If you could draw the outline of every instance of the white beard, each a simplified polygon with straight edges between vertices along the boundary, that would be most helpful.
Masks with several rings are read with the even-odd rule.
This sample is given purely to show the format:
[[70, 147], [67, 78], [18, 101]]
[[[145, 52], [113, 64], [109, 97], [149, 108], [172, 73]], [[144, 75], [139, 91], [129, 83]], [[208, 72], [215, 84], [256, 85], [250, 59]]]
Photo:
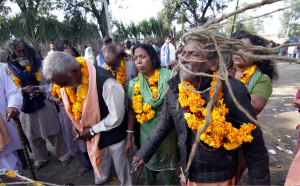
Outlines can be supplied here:
[[18, 57], [18, 64], [19, 62], [20, 66], [24, 67], [33, 65], [32, 64], [32, 62], [28, 59], [24, 57], [20, 57], [19, 59]]
[[[191, 74], [183, 69], [180, 70], [180, 75], [183, 80], [185, 80], [189, 81], [195, 78], [196, 77], [198, 76], [196, 76]], [[185, 67], [190, 71], [192, 71], [192, 68], [190, 63], [186, 63], [188, 64], [184, 64], [184, 68]]]

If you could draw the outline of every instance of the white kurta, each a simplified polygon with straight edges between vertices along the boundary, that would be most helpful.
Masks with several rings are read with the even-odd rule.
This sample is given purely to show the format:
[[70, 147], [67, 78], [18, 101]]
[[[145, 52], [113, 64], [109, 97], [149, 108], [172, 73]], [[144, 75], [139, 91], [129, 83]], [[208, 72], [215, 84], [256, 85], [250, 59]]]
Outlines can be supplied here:
[[11, 139], [11, 141], [6, 147], [5, 145], [4, 151], [0, 152], [0, 169], [3, 168], [10, 169], [14, 169], [18, 160], [15, 151], [19, 149], [21, 149], [21, 144], [14, 124], [12, 118], [11, 121], [7, 123], [4, 118], [4, 111], [9, 107], [14, 107], [18, 109], [19, 110], [21, 110], [23, 97], [22, 96], [19, 90], [12, 80], [7, 76], [1, 68], [0, 69], [0, 113], [6, 126], [8, 132]]
[[[33, 140], [40, 138], [45, 139], [49, 136], [56, 134], [60, 131], [60, 123], [58, 114], [54, 103], [49, 102], [46, 98], [44, 101], [46, 105], [42, 108], [38, 110], [37, 110], [33, 113], [23, 113], [23, 111], [20, 115], [20, 119], [24, 133], [25, 133], [28, 139]], [[49, 91], [50, 83], [46, 81], [45, 77], [44, 79], [42, 68], [43, 66], [41, 65], [40, 69], [42, 76], [42, 80], [40, 83], [39, 90], [46, 95]], [[8, 66], [7, 65], [2, 67], [6, 72], [12, 79], [12, 75], [9, 72]]]

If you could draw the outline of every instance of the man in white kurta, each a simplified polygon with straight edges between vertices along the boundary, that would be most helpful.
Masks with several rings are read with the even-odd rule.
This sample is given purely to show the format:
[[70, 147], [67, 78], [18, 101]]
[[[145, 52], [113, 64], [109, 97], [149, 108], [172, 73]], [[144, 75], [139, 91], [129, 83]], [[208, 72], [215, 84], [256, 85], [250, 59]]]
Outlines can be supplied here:
[[[23, 39], [15, 39], [10, 42], [8, 50], [9, 51], [8, 56], [9, 60], [8, 64], [2, 67], [10, 77], [16, 76], [21, 81], [21, 85], [20, 89], [23, 94], [23, 106], [21, 110], [20, 119], [23, 131], [28, 139], [34, 156], [34, 168], [37, 172], [41, 167], [47, 163], [49, 158], [46, 143], [47, 138], [55, 150], [57, 158], [62, 162], [63, 166], [70, 164], [70, 153], [69, 153], [63, 138], [59, 117], [54, 103], [50, 102], [45, 98], [50, 86], [49, 82], [44, 78], [42, 68], [43, 63], [40, 59], [35, 57], [35, 52]], [[31, 82], [37, 81], [37, 77], [25, 77], [26, 71], [27, 71], [25, 67], [31, 67], [31, 69], [40, 69], [41, 81], [35, 84]], [[40, 101], [35, 101], [38, 97]]]
[[[10, 142], [2, 149], [0, 149], [0, 169], [4, 168], [8, 170], [17, 170], [22, 171], [21, 163], [18, 158], [17, 151], [19, 149], [21, 149], [21, 144], [18, 136], [17, 131], [13, 122], [11, 118], [9, 122], [6, 122], [6, 117], [11, 114], [12, 109], [16, 111], [14, 112], [18, 112], [21, 110], [23, 97], [17, 87], [11, 79], [6, 75], [2, 69], [0, 69], [0, 112], [1, 116], [0, 117], [1, 123], [0, 125], [1, 131], [6, 129], [7, 132], [10, 139]], [[0, 139], [4, 136], [0, 136]]]

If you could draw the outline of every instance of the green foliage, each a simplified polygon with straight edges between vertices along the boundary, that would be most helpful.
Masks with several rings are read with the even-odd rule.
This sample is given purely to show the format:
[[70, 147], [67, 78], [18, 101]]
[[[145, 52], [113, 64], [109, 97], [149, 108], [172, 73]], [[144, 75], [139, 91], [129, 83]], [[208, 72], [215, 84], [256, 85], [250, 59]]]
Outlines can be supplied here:
[[[237, 15], [236, 16], [235, 23], [233, 33], [240, 30], [244, 30], [249, 32], [253, 34], [257, 34], [264, 31], [264, 20], [267, 16], [255, 19], [250, 20], [245, 22], [239, 22], [239, 21], [252, 18], [253, 13], [250, 12], [250, 13], [245, 12]], [[232, 29], [232, 26], [227, 26], [223, 28], [221, 32], [225, 35], [225, 36], [230, 37]], [[242, 8], [245, 7], [249, 5], [248, 3], [244, 3], [238, 8]], [[228, 20], [232, 22], [233, 22], [234, 18], [233, 16], [228, 19]], [[255, 16], [257, 16], [256, 14]]]
[[30, 32], [28, 32], [27, 28], [30, 23], [27, 23], [23, 13], [18, 14], [12, 17], [8, 17], [0, 16], [0, 27], [1, 31], [0, 40], [1, 45], [4, 46], [5, 42], [12, 37], [18, 38], [22, 38], [34, 45], [33, 38], [36, 43], [40, 43], [48, 48], [50, 42], [54, 41], [58, 38], [68, 38], [73, 44], [80, 45], [87, 45], [93, 43], [92, 41], [100, 41], [100, 36], [98, 32], [97, 25], [90, 23], [88, 23], [86, 19], [79, 10], [77, 10], [67, 17], [63, 22], [59, 22], [56, 17], [50, 14], [50, 12], [44, 13], [39, 12], [34, 19], [34, 35]]
[[[236, 16], [236, 23], [234, 26], [234, 28], [233, 33], [240, 30], [244, 30], [249, 32], [253, 34], [258, 34], [259, 32], [263, 32], [264, 28], [264, 24], [263, 26], [264, 21], [262, 20], [265, 18], [261, 18], [250, 20], [246, 22], [242, 22], [238, 23], [239, 20], [248, 19], [254, 16], [250, 16], [244, 13]], [[223, 28], [222, 32], [228, 37], [230, 37], [232, 28], [232, 26], [227, 26]], [[235, 18], [231, 17], [229, 19], [230, 21], [234, 21], [232, 20]]]
[[285, 37], [293, 37], [300, 38], [300, 2], [296, 0], [289, 0], [285, 2], [287, 6], [291, 6], [291, 8], [284, 11], [283, 14], [280, 19], [281, 23], [281, 35]]
[[170, 25], [173, 21], [177, 21], [177, 23], [183, 23], [181, 24], [187, 23], [189, 28], [198, 26], [202, 25], [208, 21], [209, 20], [214, 18], [222, 13], [223, 11], [232, 0], [164, 0], [163, 3], [165, 8], [160, 12], [159, 16], [164, 19]]
[[[164, 41], [164, 39], [165, 35], [169, 34], [173, 36], [175, 35], [175, 28], [172, 28], [164, 22], [162, 18], [157, 19], [153, 17], [148, 20], [144, 20], [137, 24], [133, 22], [130, 23], [127, 27], [122, 24], [124, 23], [120, 23], [116, 21], [115, 20], [114, 24], [117, 28], [116, 32], [114, 34], [118, 40], [122, 41], [120, 40], [133, 39], [136, 43], [136, 41], [143, 42], [148, 42], [148, 40], [152, 40], [156, 42], [156, 41], [160, 43]], [[143, 38], [143, 41], [141, 41], [141, 38]]]

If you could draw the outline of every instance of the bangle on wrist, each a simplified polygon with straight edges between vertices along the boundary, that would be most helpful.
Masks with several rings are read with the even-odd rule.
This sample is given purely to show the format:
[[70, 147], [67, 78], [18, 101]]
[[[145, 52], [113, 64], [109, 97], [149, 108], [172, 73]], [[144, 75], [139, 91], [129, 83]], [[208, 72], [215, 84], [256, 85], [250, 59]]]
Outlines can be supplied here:
[[126, 130], [127, 133], [134, 133], [134, 131], [130, 130]]

